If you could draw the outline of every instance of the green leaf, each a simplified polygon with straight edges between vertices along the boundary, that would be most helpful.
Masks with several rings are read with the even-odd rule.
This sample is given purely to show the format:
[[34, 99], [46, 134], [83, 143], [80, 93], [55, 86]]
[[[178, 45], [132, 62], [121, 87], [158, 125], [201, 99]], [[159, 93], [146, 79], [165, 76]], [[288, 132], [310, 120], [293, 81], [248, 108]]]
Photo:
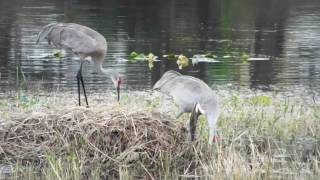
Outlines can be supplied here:
[[54, 55], [58, 60], [60, 60], [64, 57], [60, 49], [59, 51], [55, 52]]
[[138, 54], [137, 53], [133, 51], [134, 52], [131, 52], [129, 56], [129, 60], [133, 60], [137, 58], [135, 57], [138, 57]]
[[178, 56], [173, 53], [170, 53], [165, 56], [167, 58], [165, 59], [172, 60], [173, 60]]
[[145, 53], [141, 53], [139, 54], [133, 51], [133, 52], [130, 53], [129, 58], [129, 62], [134, 63], [138, 61], [146, 61], [147, 59], [145, 55], [143, 54]]
[[241, 61], [244, 63], [248, 63], [249, 57], [249, 55], [247, 53], [243, 52], [241, 57]]
[[269, 106], [271, 103], [271, 98], [269, 96], [261, 95], [257, 95], [259, 96], [254, 96], [250, 98], [249, 97], [249, 102], [254, 105], [256, 105]]
[[217, 56], [213, 54], [210, 52], [206, 54], [205, 55], [206, 58], [210, 58], [213, 59], [217, 57]]

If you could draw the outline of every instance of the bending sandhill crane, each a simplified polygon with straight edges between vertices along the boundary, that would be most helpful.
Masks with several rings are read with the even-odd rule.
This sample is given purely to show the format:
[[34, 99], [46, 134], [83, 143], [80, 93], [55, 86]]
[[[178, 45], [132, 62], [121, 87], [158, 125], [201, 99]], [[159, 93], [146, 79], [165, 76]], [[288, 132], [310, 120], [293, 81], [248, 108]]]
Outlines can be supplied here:
[[169, 70], [156, 83], [152, 89], [157, 90], [172, 97], [177, 105], [179, 106], [180, 110], [177, 116], [178, 119], [183, 113], [192, 112], [190, 118], [190, 124], [189, 122], [190, 130], [191, 140], [194, 140], [195, 138], [196, 125], [198, 120], [199, 115], [203, 114], [206, 116], [208, 123], [210, 132], [209, 139], [209, 143], [216, 141], [216, 124], [218, 116], [218, 102], [217, 98], [211, 88], [205, 83], [201, 80], [191, 76], [183, 75], [175, 71]]
[[118, 102], [120, 98], [120, 90], [121, 78], [119, 74], [115, 71], [111, 69], [104, 69], [102, 66], [105, 56], [107, 52], [107, 42], [103, 35], [92, 29], [88, 27], [81, 25], [73, 23], [52, 23], [43, 27], [39, 33], [36, 41], [38, 44], [40, 40], [45, 39], [47, 40], [49, 45], [53, 44], [56, 48], [60, 48], [64, 49], [69, 50], [76, 54], [80, 57], [80, 67], [77, 74], [78, 92], [78, 98], [79, 106], [81, 105], [80, 98], [80, 83], [81, 83], [87, 106], [89, 106], [85, 89], [85, 87], [82, 75], [82, 67], [86, 57], [90, 56], [94, 64], [97, 68], [98, 72], [102, 73], [108, 76], [113, 82], [114, 86], [117, 90]]

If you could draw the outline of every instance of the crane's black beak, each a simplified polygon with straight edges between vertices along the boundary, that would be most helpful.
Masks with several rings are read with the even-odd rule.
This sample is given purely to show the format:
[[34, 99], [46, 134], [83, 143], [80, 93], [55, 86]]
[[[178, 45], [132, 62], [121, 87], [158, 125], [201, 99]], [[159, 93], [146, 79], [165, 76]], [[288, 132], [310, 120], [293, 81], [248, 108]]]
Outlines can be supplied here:
[[117, 86], [117, 99], [119, 103], [120, 100], [120, 86]]

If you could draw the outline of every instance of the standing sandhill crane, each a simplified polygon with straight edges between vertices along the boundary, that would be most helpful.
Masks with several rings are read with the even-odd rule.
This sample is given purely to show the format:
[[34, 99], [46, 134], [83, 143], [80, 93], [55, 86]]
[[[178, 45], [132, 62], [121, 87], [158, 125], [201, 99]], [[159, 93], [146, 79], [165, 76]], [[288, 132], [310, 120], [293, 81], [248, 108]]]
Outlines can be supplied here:
[[183, 75], [175, 71], [169, 70], [163, 75], [159, 81], [158, 80], [152, 89], [157, 90], [172, 97], [177, 105], [179, 106], [180, 110], [177, 116], [178, 119], [183, 113], [187, 112], [191, 112], [190, 123], [189, 122], [190, 130], [191, 140], [194, 140], [195, 138], [196, 125], [198, 120], [199, 115], [204, 114], [206, 117], [208, 122], [210, 133], [209, 139], [209, 143], [216, 142], [216, 124], [218, 116], [218, 102], [217, 98], [211, 88], [205, 83], [201, 80], [191, 76]]
[[82, 86], [87, 106], [89, 106], [85, 89], [85, 87], [82, 75], [82, 67], [86, 57], [90, 56], [94, 64], [97, 68], [98, 72], [102, 73], [110, 77], [114, 85], [117, 90], [118, 102], [120, 98], [120, 85], [122, 80], [120, 75], [115, 71], [111, 69], [104, 69], [102, 66], [105, 56], [107, 52], [107, 42], [103, 35], [92, 29], [88, 27], [81, 25], [73, 23], [52, 23], [43, 27], [39, 33], [37, 39], [37, 44], [41, 39], [46, 39], [49, 45], [53, 44], [57, 48], [62, 48], [71, 51], [79, 56], [81, 64], [79, 70], [77, 74], [78, 92], [78, 98], [79, 106], [81, 105], [80, 98], [80, 81]]

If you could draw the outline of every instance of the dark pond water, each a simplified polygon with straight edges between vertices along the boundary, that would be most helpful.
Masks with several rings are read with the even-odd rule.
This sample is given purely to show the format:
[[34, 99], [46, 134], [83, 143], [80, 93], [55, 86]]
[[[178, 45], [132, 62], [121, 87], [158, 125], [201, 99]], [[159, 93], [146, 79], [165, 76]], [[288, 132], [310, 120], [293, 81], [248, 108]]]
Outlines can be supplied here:
[[[104, 66], [118, 70], [124, 75], [126, 89], [150, 89], [167, 69], [178, 69], [176, 63], [165, 60], [161, 55], [173, 52], [177, 54], [181, 53], [191, 57], [196, 54], [205, 54], [209, 51], [218, 56], [215, 63], [200, 62], [196, 65], [185, 68], [180, 72], [201, 78], [210, 85], [231, 84], [246, 86], [252, 88], [288, 87], [297, 85], [313, 89], [320, 88], [320, 0], [303, 0], [299, 1], [281, 0], [170, 0], [109, 0], [71, 0], [67, 1], [55, 0], [0, 0], [0, 88], [15, 88], [22, 71], [28, 84], [37, 84], [51, 89], [59, 86], [76, 88], [76, 81], [75, 74], [79, 67], [78, 57], [67, 54], [61, 61], [51, 56], [55, 51], [44, 44], [36, 45], [35, 40], [38, 32], [43, 25], [54, 22], [74, 22], [88, 26], [98, 31], [105, 36], [108, 41], [108, 52]], [[96, 73], [92, 65], [88, 65], [84, 70], [85, 78], [90, 90], [111, 88], [110, 80]], [[132, 63], [124, 61], [132, 51], [147, 53], [152, 52], [158, 56], [161, 61], [156, 63], [154, 68], [150, 71], [146, 62]], [[268, 60], [254, 60], [244, 63], [240, 58], [245, 52], [252, 58], [260, 58]]]

